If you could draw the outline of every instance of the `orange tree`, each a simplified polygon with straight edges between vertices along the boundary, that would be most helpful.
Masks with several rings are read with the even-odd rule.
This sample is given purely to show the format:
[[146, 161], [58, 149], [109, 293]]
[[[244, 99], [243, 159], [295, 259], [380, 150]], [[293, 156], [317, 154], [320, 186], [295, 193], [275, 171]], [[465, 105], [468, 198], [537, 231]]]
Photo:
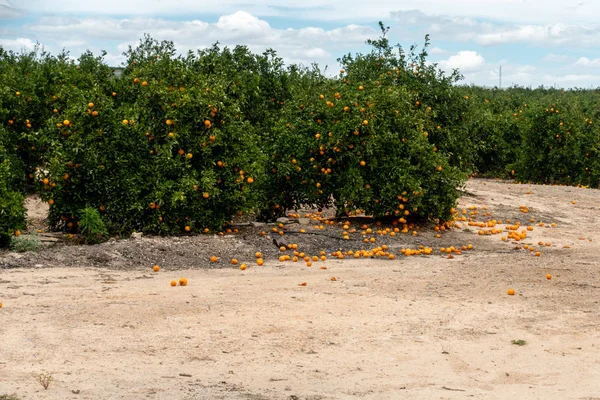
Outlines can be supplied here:
[[18, 188], [22, 187], [24, 176], [23, 163], [3, 145], [8, 142], [7, 136], [8, 134], [4, 128], [0, 126], [0, 247], [9, 245], [11, 236], [16, 232], [25, 228], [25, 209], [23, 203], [23, 194]]
[[44, 135], [51, 153], [47, 158], [48, 182], [42, 188], [43, 198], [52, 203], [51, 220], [54, 226], [77, 230], [77, 214], [84, 208], [94, 208], [100, 211], [110, 230], [114, 232], [137, 230], [161, 233], [171, 233], [220, 229], [236, 213], [248, 211], [255, 206], [256, 182], [261, 181], [264, 170], [255, 128], [241, 115], [239, 102], [224, 95], [229, 81], [221, 76], [206, 76], [193, 70], [194, 55], [175, 57], [172, 42], [159, 43], [147, 38], [137, 48], [129, 49], [127, 67], [120, 78], [106, 87], [68, 88], [63, 109], [49, 120]]
[[[426, 128], [439, 119], [441, 112], [433, 113], [426, 107], [415, 106], [418, 85], [409, 86], [398, 77], [406, 73], [407, 64], [391, 62], [391, 55], [376, 48], [370, 55], [346, 56], [343, 60], [344, 69], [339, 78], [326, 79], [316, 70], [296, 71], [296, 80], [304, 84], [294, 84], [293, 102], [283, 110], [281, 119], [276, 123], [269, 141], [270, 156], [267, 169], [271, 177], [263, 191], [267, 200], [263, 209], [263, 217], [277, 216], [289, 208], [295, 208], [308, 204], [321, 207], [333, 204], [340, 214], [358, 209], [376, 217], [397, 216], [403, 223], [409, 218], [431, 218], [448, 220], [458, 195], [457, 189], [466, 177], [464, 164], [453, 160], [464, 160], [462, 144], [452, 147], [456, 137], [438, 135], [435, 143]], [[458, 95], [448, 89], [450, 98]], [[437, 79], [437, 75], [431, 75], [426, 79]]]
[[522, 136], [522, 143], [518, 160], [515, 164], [516, 176], [521, 180], [548, 183], [560, 183], [591, 186], [598, 187], [600, 175], [599, 167], [600, 157], [600, 137], [597, 130], [594, 126], [594, 120], [586, 116], [581, 110], [577, 102], [559, 102], [536, 107], [531, 113], [529, 125], [524, 128]]
[[600, 133], [596, 122], [599, 114], [597, 107], [598, 91], [577, 89], [565, 90], [542, 88], [533, 89], [514, 87], [502, 90], [471, 87], [461, 88], [465, 97], [470, 97], [471, 111], [472, 118], [467, 121], [467, 127], [473, 136], [474, 150], [477, 154], [476, 165], [478, 171], [485, 174], [499, 176], [511, 175], [522, 181], [545, 183], [557, 183], [598, 187], [600, 179]]
[[477, 172], [484, 175], [502, 177], [510, 176], [518, 155], [522, 140], [521, 136], [523, 127], [527, 120], [527, 116], [522, 113], [528, 112], [527, 102], [515, 107], [506, 105], [499, 105], [485, 97], [480, 97], [480, 93], [467, 92], [472, 109], [467, 128], [470, 133], [473, 147], [471, 151], [475, 156], [474, 165]]
[[10, 147], [15, 147], [20, 158], [24, 161], [29, 182], [33, 181], [36, 169], [43, 159], [45, 148], [38, 145], [44, 124], [53, 114], [58, 112], [59, 102], [55, 94], [60, 87], [73, 85], [72, 75], [69, 70], [77, 67], [69, 60], [68, 53], [63, 52], [57, 56], [53, 56], [36, 47], [32, 52], [17, 54], [0, 49], [0, 74], [3, 84], [0, 90], [2, 90], [0, 111], [3, 124], [8, 131]]
[[435, 64], [427, 62], [429, 42], [429, 36], [425, 37], [424, 45], [420, 50], [416, 45], [412, 45], [407, 53], [399, 44], [392, 48], [386, 36], [388, 29], [380, 21], [381, 35], [377, 40], [366, 41], [373, 48], [370, 54], [347, 55], [338, 60], [344, 68], [340, 76], [345, 82], [359, 85], [367, 81], [380, 85], [404, 87], [411, 98], [410, 107], [426, 112], [427, 117], [424, 121], [424, 131], [428, 133], [427, 139], [435, 148], [448, 157], [450, 165], [458, 167], [462, 171], [474, 171], [475, 154], [473, 150], [473, 141], [467, 123], [472, 118], [471, 107], [468, 96], [463, 96], [462, 91], [455, 84], [463, 78], [457, 69], [447, 73], [440, 71]]

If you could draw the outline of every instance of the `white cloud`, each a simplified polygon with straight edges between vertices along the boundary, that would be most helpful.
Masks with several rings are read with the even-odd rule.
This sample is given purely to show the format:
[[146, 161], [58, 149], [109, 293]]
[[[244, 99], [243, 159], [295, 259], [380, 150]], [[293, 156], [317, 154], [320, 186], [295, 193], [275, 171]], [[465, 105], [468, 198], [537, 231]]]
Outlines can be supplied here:
[[26, 38], [19, 38], [15, 39], [0, 39], [0, 46], [7, 50], [11, 50], [15, 52], [19, 53], [24, 50], [25, 51], [30, 51], [34, 49], [37, 44], [30, 39]]
[[556, 54], [552, 53], [548, 53], [542, 60], [543, 61], [553, 63], [565, 62], [569, 60], [569, 56]]
[[377, 37], [378, 33], [373, 27], [352, 24], [328, 30], [317, 27], [278, 29], [273, 27], [266, 21], [244, 11], [221, 16], [214, 24], [199, 20], [189, 20], [179, 21], [146, 17], [121, 18], [95, 17], [80, 18], [71, 16], [63, 17], [49, 16], [41, 17], [37, 23], [23, 26], [20, 31], [28, 34], [32, 37], [43, 37], [48, 42], [53, 44], [53, 49], [66, 47], [74, 53], [84, 50], [83, 46], [91, 45], [91, 50], [97, 53], [102, 49], [95, 44], [110, 40], [119, 41], [118, 45], [111, 47], [105, 59], [111, 64], [124, 62], [122, 55], [113, 51], [114, 47], [120, 53], [126, 51], [129, 45], [135, 46], [144, 33], [148, 33], [153, 37], [160, 40], [173, 40], [179, 53], [205, 48], [218, 41], [223, 46], [246, 45], [253, 52], [261, 53], [268, 48], [273, 48], [288, 64], [293, 62], [309, 65], [315, 62], [338, 69], [333, 52], [339, 55], [364, 44], [367, 39]]
[[[243, 2], [239, 0], [222, 0], [214, 2], [191, 0], [163, 1], [131, 0], [105, 0], [101, 1], [61, 0], [58, 8], [56, 2], [45, 0], [21, 0], [20, 7], [32, 12], [75, 15], [79, 14], [94, 15], [135, 15], [172, 17], [232, 14], [240, 9], [260, 17], [275, 16], [309, 20], [347, 21], [351, 20], [369, 23], [387, 19], [393, 11], [397, 11], [405, 3], [394, 0], [379, 0], [375, 8], [372, 3], [361, 0], [304, 0], [300, 2], [283, 2], [279, 0], [256, 0], [252, 2]], [[596, 23], [600, 10], [600, 4], [596, 1], [578, 2], [559, 0], [461, 0], [460, 4], [446, 0], [411, 0], [410, 6], [426, 13], [473, 18], [493, 19], [543, 25], [559, 21], [567, 23]]]
[[24, 15], [23, 14], [23, 13], [15, 7], [14, 6], [9, 0], [0, 0], [0, 19], [11, 19], [18, 18]]
[[434, 47], [428, 50], [428, 52], [429, 54], [434, 55], [443, 55], [448, 53], [447, 51], [438, 47]]
[[542, 77], [544, 81], [548, 82], [552, 82], [560, 86], [573, 87], [600, 87], [600, 74], [568, 74], [560, 76], [547, 74]]
[[419, 36], [429, 32], [434, 40], [453, 40], [465, 42], [470, 41], [487, 46], [516, 43], [533, 44], [548, 46], [554, 46], [567, 45], [577, 47], [588, 47], [600, 45], [600, 26], [589, 24], [577, 24], [555, 23], [541, 25], [529, 24], [502, 23], [476, 20], [471, 18], [445, 15], [429, 15], [417, 10], [392, 12], [393, 18], [400, 22], [396, 28], [406, 33], [411, 32], [406, 26], [412, 25], [412, 34], [417, 29]]
[[81, 40], [74, 39], [72, 40], [66, 40], [59, 42], [60, 46], [61, 46], [65, 48], [71, 49], [75, 47], [85, 47], [86, 43], [85, 41]]
[[447, 72], [451, 72], [454, 69], [459, 69], [461, 72], [474, 70], [484, 65], [485, 61], [481, 55], [474, 51], [461, 51], [457, 54], [452, 56], [445, 60], [440, 61], [438, 65], [441, 69]]
[[600, 58], [592, 59], [590, 59], [586, 57], [580, 57], [573, 65], [573, 66], [589, 68], [595, 68], [600, 67]]

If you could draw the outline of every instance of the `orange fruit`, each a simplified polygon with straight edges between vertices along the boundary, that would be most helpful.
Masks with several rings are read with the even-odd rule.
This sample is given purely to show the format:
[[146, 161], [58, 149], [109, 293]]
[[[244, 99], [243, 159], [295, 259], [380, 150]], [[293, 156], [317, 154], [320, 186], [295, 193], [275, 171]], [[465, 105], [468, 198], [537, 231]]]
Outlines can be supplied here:
[[187, 232], [190, 232], [191, 228], [190, 226], [185, 226], [184, 230]]
[[135, 84], [138, 84], [140, 80], [138, 79], [140, 78], [135, 77], [137, 78], [133, 78], [135, 79], [133, 80]]
[[173, 288], [174, 287], [177, 285], [177, 281], [173, 280], [170, 282], [170, 284]]
[[173, 124], [173, 121], [169, 119], [167, 119], [166, 122], [167, 125], [170, 126]]
[[243, 264], [240, 265], [240, 270], [246, 270], [247, 266], [244, 262]]
[[146, 86], [149, 84], [145, 81], [143, 81], [142, 84], [142, 86]]
[[16, 237], [19, 237], [21, 234], [20, 230], [16, 230], [14, 234]]
[[209, 198], [209, 193], [204, 192], [203, 194], [203, 198], [205, 198], [205, 199]]
[[211, 256], [210, 259], [210, 261], [214, 263], [218, 262], [219, 258], [218, 260], [218, 257], [214, 256]]
[[546, 278], [547, 280], [551, 280], [552, 279], [552, 275], [550, 274], [546, 274]]
[[330, 280], [333, 281], [337, 281], [336, 277], [331, 277]]
[[509, 294], [507, 295], [513, 295], [515, 294], [515, 290], [511, 288], [512, 289], [509, 289], [507, 293]]
[[186, 278], [180, 278], [179, 281], [179, 285], [182, 286], [186, 286], [188, 282]]
[[252, 184], [254, 181], [255, 180], [251, 177], [250, 176], [247, 180], [247, 183]]
[[257, 252], [256, 251], [255, 256], [257, 259], [262, 257], [262, 253], [261, 252]]
[[264, 264], [264, 260], [262, 258], [258, 258], [257, 260], [257, 264], [258, 266], [262, 266]]
[[161, 268], [157, 265], [156, 264], [153, 268], [154, 273], [155, 272], [158, 272], [160, 269]]
[[70, 125], [70, 121], [68, 120], [64, 120], [63, 123], [64, 126], [68, 126]]
[[2, 303], [0, 301], [0, 308], [2, 308]]

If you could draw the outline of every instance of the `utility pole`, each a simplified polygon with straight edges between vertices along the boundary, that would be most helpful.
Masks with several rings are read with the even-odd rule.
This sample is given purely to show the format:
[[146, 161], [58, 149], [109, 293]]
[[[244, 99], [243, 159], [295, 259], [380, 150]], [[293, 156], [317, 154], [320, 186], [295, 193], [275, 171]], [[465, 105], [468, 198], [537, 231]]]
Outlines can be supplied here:
[[503, 87], [502, 86], [502, 67], [500, 64], [499, 71], [499, 88]]

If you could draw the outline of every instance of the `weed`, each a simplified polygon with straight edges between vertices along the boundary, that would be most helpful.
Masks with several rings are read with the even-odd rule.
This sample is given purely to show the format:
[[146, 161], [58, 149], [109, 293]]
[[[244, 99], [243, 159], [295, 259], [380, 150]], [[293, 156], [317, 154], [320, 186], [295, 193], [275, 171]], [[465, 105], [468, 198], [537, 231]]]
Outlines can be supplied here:
[[53, 380], [53, 378], [51, 374], [47, 372], [39, 374], [36, 378], [36, 379], [42, 386], [45, 390], [47, 390]]
[[32, 251], [34, 252], [39, 250], [41, 246], [41, 242], [37, 235], [30, 234], [32, 235], [22, 235], [18, 237], [14, 235], [11, 239], [10, 245], [12, 250], [16, 252], [23, 252]]

